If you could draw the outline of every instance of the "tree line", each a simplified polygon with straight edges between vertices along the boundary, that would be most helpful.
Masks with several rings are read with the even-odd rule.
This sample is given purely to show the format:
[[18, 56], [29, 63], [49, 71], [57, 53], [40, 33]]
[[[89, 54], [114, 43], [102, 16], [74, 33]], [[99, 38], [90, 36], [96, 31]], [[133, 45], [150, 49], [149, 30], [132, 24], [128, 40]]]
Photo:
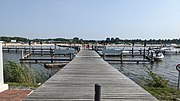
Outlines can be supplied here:
[[11, 42], [11, 40], [16, 40], [16, 42], [27, 43], [29, 42], [33, 43], [31, 42], [43, 43], [41, 42], [46, 43], [65, 43], [72, 44], [70, 43], [85, 44], [91, 43], [93, 44], [97, 43], [102, 44], [128, 44], [132, 43], [139, 44], [143, 44], [145, 42], [148, 44], [169, 44], [173, 43], [176, 44], [180, 44], [180, 38], [178, 39], [150, 39], [146, 40], [138, 39], [121, 39], [117, 37], [115, 38], [111, 37], [113, 38], [107, 38], [103, 40], [87, 40], [81, 39], [77, 37], [75, 37], [71, 39], [62, 38], [58, 38], [50, 39], [52, 38], [44, 39], [31, 39], [20, 37], [12, 37], [2, 36], [1, 38], [0, 36], [0, 41], [9, 42]]

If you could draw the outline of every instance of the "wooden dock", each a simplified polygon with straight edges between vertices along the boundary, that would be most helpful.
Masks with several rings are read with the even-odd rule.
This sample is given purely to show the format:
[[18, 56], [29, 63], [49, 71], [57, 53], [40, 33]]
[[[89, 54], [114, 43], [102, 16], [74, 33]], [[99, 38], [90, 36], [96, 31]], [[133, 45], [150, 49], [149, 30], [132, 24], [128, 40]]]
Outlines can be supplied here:
[[150, 94], [141, 87], [121, 73], [102, 59], [95, 51], [89, 50], [81, 50], [77, 56], [69, 63], [62, 69], [53, 76], [33, 92], [23, 100], [26, 101], [94, 101], [94, 96], [95, 92], [94, 89], [94, 85], [97, 83], [101, 84], [102, 94], [101, 93], [102, 101], [157, 101], [157, 99]]

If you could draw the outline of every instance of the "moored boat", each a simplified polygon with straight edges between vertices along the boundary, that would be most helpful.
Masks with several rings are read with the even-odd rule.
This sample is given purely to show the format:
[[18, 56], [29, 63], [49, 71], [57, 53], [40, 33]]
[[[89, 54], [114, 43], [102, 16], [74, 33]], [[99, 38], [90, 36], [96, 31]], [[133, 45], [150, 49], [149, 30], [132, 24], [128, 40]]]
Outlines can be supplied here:
[[155, 51], [155, 55], [153, 56], [154, 60], [159, 61], [157, 60], [161, 60], [165, 57], [164, 56], [162, 52], [163, 51]]
[[161, 52], [162, 50], [164, 54], [177, 54], [178, 53], [178, 49], [177, 49], [171, 45], [167, 46], [169, 45], [166, 46], [161, 48]]

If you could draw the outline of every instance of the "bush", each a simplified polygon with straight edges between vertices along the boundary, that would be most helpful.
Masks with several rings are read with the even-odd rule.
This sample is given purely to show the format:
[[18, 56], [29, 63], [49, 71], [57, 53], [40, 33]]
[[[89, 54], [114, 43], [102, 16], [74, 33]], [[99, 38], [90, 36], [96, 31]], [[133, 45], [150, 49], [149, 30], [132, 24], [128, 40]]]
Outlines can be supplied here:
[[10, 61], [8, 61], [8, 63], [4, 65], [4, 76], [5, 82], [9, 82], [24, 83], [35, 83], [35, 76], [32, 74], [34, 74], [30, 68], [29, 68], [25, 65], [24, 64], [20, 64]]
[[144, 87], [147, 91], [160, 100], [175, 101], [176, 101], [176, 99], [180, 98], [180, 91], [179, 91], [174, 88], [168, 87], [168, 80], [166, 80], [162, 77], [161, 76], [156, 74], [150, 70], [147, 66], [147, 72], [150, 78], [147, 78], [145, 79], [146, 83]]

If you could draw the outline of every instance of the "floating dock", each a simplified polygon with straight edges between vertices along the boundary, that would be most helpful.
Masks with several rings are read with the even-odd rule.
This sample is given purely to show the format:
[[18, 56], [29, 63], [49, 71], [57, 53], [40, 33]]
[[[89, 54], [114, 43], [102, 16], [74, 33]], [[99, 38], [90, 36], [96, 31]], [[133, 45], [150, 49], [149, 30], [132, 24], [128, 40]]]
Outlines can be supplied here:
[[157, 99], [137, 84], [128, 78], [116, 69], [102, 59], [95, 51], [89, 50], [81, 50], [75, 58], [63, 68], [43, 84], [34, 91], [28, 96], [23, 100], [26, 101], [94, 101], [94, 94], [95, 96], [94, 85], [97, 83], [101, 85], [101, 97], [102, 101], [157, 101]]

